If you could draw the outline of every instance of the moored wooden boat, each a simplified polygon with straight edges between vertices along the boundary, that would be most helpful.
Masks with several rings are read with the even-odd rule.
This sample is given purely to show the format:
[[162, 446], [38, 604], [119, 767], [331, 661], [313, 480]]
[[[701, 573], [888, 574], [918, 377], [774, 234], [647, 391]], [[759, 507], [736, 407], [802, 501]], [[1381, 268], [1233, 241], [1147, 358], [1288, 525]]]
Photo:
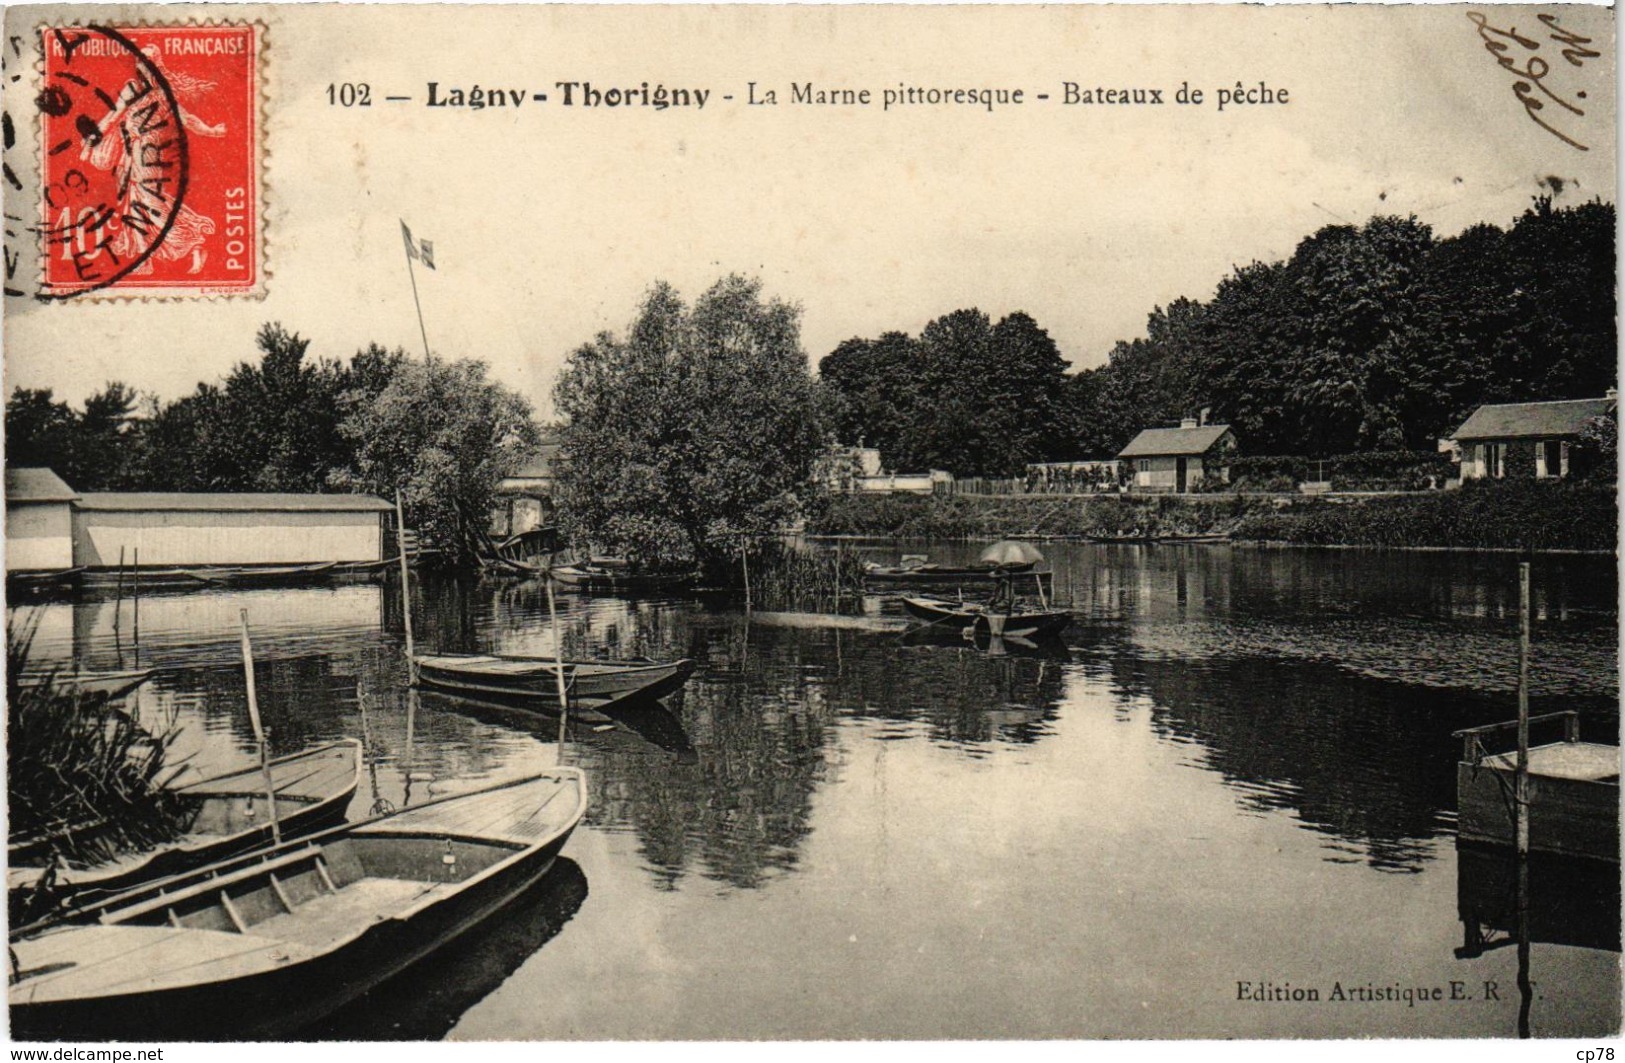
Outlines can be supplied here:
[[72, 922], [14, 937], [9, 995], [13, 1036], [20, 1039], [139, 1040], [275, 1039], [300, 1030], [427, 956], [517, 898], [545, 874], [586, 810], [586, 781], [579, 769], [562, 767], [472, 793], [445, 797], [164, 880], [71, 913]]
[[62, 569], [34, 571], [7, 572], [6, 581], [7, 591], [16, 594], [41, 594], [69, 589], [76, 585], [85, 572], [87, 566], [78, 566]]
[[919, 564], [884, 566], [873, 563], [866, 564], [864, 574], [866, 580], [883, 583], [925, 583], [967, 578], [979, 579], [1032, 573], [1035, 562], [1021, 562], [1003, 565], [987, 562], [959, 565], [948, 565], [925, 562]]
[[546, 569], [549, 575], [562, 585], [592, 590], [635, 591], [676, 589], [693, 581], [694, 573], [685, 571], [669, 572], [639, 572], [625, 566], [600, 562], [586, 562], [572, 565], [559, 565]]
[[925, 596], [904, 596], [901, 600], [906, 610], [913, 616], [929, 624], [962, 630], [983, 628], [987, 634], [1003, 637], [1037, 638], [1059, 634], [1069, 626], [1072, 620], [1071, 613], [1056, 611], [1010, 611], [990, 610], [980, 604], [960, 602]]
[[[1529, 846], [1531, 851], [1618, 862], [1620, 822], [1620, 746], [1580, 741], [1578, 713], [1568, 711], [1529, 717], [1531, 725], [1562, 721], [1563, 739], [1533, 746], [1528, 749], [1529, 803]], [[1462, 757], [1458, 764], [1458, 837], [1467, 841], [1507, 846], [1515, 843], [1515, 805], [1510, 796], [1515, 790], [1516, 753], [1489, 753], [1484, 745], [1488, 735], [1517, 729], [1516, 720], [1455, 731], [1454, 736], [1463, 739]]]
[[26, 672], [19, 678], [19, 687], [30, 689], [48, 685], [87, 694], [104, 695], [109, 698], [120, 697], [146, 682], [154, 674], [152, 669], [99, 672], [92, 671]]
[[[161, 876], [175, 874], [271, 843], [273, 834], [266, 808], [264, 773], [257, 765], [178, 786], [173, 792], [187, 826], [171, 844], [90, 866], [58, 865], [46, 880], [47, 866], [64, 832], [16, 840], [8, 844], [8, 887], [13, 890], [35, 889], [42, 881], [55, 899], [66, 900], [114, 893]], [[344, 739], [270, 761], [271, 784], [275, 795], [278, 827], [284, 837], [294, 837], [341, 821], [358, 785], [361, 771], [360, 743]]]
[[[421, 682], [444, 689], [480, 695], [522, 696], [558, 704], [557, 663], [551, 658], [489, 655], [421, 655], [414, 658]], [[673, 661], [633, 660], [566, 660], [564, 664], [565, 682], [569, 697], [586, 701], [635, 697], [660, 698], [680, 688], [694, 671], [695, 663], [687, 658]]]
[[322, 580], [334, 574], [340, 562], [326, 562], [313, 564], [252, 567], [226, 567], [207, 569], [190, 569], [182, 570], [185, 575], [204, 583], [231, 586], [263, 586], [295, 584]]

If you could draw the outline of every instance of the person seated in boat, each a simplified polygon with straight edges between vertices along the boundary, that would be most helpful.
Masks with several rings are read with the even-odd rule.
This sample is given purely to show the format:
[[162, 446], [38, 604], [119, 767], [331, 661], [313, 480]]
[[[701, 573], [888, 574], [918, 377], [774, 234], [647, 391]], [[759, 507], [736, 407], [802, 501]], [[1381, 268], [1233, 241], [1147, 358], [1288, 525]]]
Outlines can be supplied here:
[[1014, 598], [1013, 581], [1010, 575], [1000, 572], [994, 575], [994, 590], [985, 607], [986, 612], [1001, 612], [1007, 615], [1012, 614], [1014, 607]]

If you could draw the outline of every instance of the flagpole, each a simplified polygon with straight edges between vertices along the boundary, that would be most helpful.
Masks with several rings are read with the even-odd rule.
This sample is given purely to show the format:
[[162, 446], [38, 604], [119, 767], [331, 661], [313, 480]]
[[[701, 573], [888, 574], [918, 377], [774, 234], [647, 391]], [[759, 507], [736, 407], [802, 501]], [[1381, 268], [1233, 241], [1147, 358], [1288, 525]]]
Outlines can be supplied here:
[[415, 271], [412, 265], [412, 254], [407, 254], [406, 256], [415, 304], [425, 351], [426, 364], [432, 361], [424, 323], [418, 291], [415, 281]]

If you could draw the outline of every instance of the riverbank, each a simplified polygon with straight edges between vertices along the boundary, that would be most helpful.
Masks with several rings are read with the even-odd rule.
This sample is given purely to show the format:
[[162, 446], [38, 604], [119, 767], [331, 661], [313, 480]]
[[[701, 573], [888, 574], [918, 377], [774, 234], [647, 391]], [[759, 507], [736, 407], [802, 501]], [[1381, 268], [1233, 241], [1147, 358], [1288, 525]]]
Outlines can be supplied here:
[[1519, 482], [1465, 485], [1461, 490], [1336, 499], [1230, 495], [1092, 496], [834, 496], [822, 500], [808, 520], [809, 534], [909, 538], [1092, 537], [1224, 535], [1234, 540], [1297, 545], [1528, 551], [1615, 551], [1619, 539], [1615, 490], [1612, 484]]

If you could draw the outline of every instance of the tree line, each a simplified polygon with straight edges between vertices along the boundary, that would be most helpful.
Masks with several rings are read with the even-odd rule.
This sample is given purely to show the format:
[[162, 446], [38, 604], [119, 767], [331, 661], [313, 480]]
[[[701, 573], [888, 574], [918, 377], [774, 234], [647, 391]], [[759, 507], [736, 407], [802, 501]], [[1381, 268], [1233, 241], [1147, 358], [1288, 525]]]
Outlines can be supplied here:
[[527, 400], [488, 378], [485, 363], [471, 360], [412, 361], [401, 351], [370, 345], [345, 362], [307, 357], [310, 341], [271, 322], [257, 333], [258, 359], [238, 363], [219, 383], [200, 383], [192, 393], [166, 404], [114, 381], [86, 399], [80, 412], [48, 390], [15, 388], [6, 405], [6, 464], [51, 467], [77, 491], [364, 492], [390, 498], [400, 489], [408, 520], [428, 543], [464, 558], [482, 548], [495, 484], [533, 451], [540, 437]]
[[1372, 217], [1365, 225], [1328, 225], [1302, 241], [1288, 260], [1237, 267], [1206, 301], [1182, 298], [1151, 311], [1145, 336], [1115, 344], [1105, 364], [1068, 375], [1054, 343], [1029, 315], [1017, 312], [994, 325], [978, 310], [959, 310], [930, 323], [917, 338], [897, 332], [842, 342], [820, 366], [833, 426], [841, 441], [878, 446], [888, 467], [913, 471], [940, 467], [961, 476], [1014, 476], [1029, 462], [1113, 457], [1140, 430], [1200, 415], [1235, 428], [1245, 454], [1320, 455], [1430, 449], [1483, 403], [1598, 397], [1616, 381], [1614, 206], [1600, 201], [1559, 209], [1542, 196], [1507, 229], [1484, 223], [1442, 240], [1416, 218]]

